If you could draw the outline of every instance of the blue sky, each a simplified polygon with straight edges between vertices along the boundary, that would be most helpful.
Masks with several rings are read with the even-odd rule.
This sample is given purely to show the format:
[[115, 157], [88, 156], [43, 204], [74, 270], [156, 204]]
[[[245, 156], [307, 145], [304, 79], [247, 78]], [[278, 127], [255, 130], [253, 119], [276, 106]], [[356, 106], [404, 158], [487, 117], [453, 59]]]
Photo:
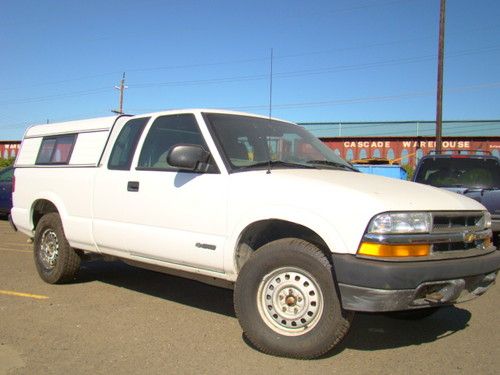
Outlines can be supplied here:
[[[126, 72], [125, 112], [136, 114], [174, 108], [208, 107], [234, 109], [263, 114], [268, 114], [270, 51], [274, 50], [273, 79], [273, 115], [296, 122], [434, 120], [435, 104], [439, 0], [215, 1], [168, 0], [120, 1], [3, 0], [0, 21], [0, 139], [20, 139], [27, 125], [109, 115], [118, 105], [118, 92], [113, 87], [119, 83], [122, 73]], [[447, 6], [443, 119], [448, 120], [481, 119], [500, 119], [500, 2], [496, 0], [447, 0]], [[485, 131], [493, 135], [500, 135], [500, 126]]]

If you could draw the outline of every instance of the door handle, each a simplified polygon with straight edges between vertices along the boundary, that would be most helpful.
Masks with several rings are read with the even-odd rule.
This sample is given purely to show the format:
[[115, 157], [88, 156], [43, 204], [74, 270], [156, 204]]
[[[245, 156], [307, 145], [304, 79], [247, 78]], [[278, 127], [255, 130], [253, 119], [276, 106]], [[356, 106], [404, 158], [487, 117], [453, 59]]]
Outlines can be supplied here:
[[137, 181], [129, 181], [127, 185], [127, 191], [132, 192], [138, 192], [139, 190], [139, 182]]

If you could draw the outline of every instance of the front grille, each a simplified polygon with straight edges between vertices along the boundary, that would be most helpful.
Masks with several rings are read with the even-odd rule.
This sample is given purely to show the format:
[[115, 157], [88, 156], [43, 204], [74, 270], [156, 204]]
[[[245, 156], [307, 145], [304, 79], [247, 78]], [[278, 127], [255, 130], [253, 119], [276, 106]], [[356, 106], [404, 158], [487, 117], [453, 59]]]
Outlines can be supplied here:
[[[484, 217], [482, 212], [437, 212], [433, 214], [433, 226], [432, 233], [445, 234], [455, 234], [454, 241], [450, 240], [432, 244], [432, 253], [443, 253], [457, 251], [463, 251], [472, 250], [480, 248], [484, 248], [485, 243], [485, 239], [474, 237], [467, 240], [466, 238], [484, 229]], [[461, 239], [457, 241], [457, 235], [463, 235]]]
[[433, 227], [432, 232], [436, 233], [457, 232], [465, 232], [473, 230], [479, 230], [481, 226], [483, 215], [481, 212], [473, 212], [459, 213], [452, 212], [448, 213], [433, 213]]
[[432, 248], [433, 253], [434, 252], [441, 252], [456, 251], [471, 250], [476, 248], [484, 242], [484, 240], [480, 240], [482, 241], [477, 241], [473, 243], [460, 242], [442, 243], [434, 244]]

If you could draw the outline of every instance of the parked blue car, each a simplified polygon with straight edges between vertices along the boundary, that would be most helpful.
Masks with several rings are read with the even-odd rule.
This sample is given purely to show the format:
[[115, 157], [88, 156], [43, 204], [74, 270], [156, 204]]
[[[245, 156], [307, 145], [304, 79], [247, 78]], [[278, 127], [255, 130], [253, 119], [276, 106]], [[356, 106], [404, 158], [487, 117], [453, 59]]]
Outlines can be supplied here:
[[14, 170], [11, 166], [1, 170], [0, 173], [0, 215], [9, 215], [12, 207], [12, 183]]

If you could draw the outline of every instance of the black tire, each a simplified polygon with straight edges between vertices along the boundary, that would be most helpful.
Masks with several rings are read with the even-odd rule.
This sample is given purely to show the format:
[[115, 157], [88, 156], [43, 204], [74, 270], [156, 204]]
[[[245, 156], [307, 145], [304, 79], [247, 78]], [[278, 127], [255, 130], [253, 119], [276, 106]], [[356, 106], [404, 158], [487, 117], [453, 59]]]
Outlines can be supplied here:
[[331, 265], [325, 255], [315, 246], [305, 241], [292, 238], [285, 238], [266, 244], [252, 254], [239, 273], [234, 292], [234, 301], [235, 311], [247, 339], [259, 350], [267, 354], [302, 359], [312, 359], [327, 353], [347, 335], [354, 314], [342, 309], [334, 279]]
[[412, 310], [397, 311], [388, 313], [387, 315], [392, 318], [402, 320], [420, 320], [430, 316], [436, 313], [441, 307], [429, 307], [425, 308]]
[[74, 279], [80, 267], [80, 258], [74, 250], [70, 246], [65, 236], [60, 217], [57, 213], [48, 213], [41, 218], [36, 227], [34, 242], [34, 259], [37, 270], [41, 278], [46, 282], [52, 284], [69, 282]]

